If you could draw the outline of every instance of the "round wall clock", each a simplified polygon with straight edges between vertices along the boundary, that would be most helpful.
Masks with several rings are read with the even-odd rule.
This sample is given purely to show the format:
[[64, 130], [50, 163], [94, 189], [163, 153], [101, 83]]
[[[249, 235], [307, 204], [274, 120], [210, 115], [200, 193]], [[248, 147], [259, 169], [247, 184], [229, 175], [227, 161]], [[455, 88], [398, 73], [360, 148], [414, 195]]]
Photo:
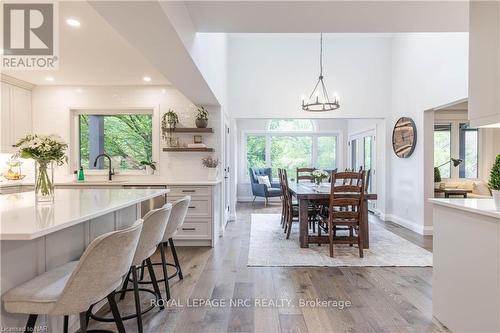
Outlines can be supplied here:
[[407, 158], [411, 156], [416, 146], [417, 140], [417, 131], [416, 126], [414, 122], [411, 118], [405, 117], [401, 117], [396, 123], [393, 130], [392, 141], [393, 149], [396, 155], [401, 158]]

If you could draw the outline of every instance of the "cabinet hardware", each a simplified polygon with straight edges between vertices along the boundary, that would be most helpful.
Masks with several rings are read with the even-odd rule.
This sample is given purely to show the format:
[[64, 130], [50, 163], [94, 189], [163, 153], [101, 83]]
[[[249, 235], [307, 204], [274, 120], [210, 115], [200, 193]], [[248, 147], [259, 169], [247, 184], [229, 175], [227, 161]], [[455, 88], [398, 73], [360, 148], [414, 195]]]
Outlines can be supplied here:
[[182, 192], [187, 193], [192, 193], [197, 191], [195, 190], [182, 190]]
[[187, 231], [194, 231], [197, 229], [195, 228], [182, 228], [182, 230]]
[[197, 207], [195, 206], [190, 206], [187, 208], [194, 209]]

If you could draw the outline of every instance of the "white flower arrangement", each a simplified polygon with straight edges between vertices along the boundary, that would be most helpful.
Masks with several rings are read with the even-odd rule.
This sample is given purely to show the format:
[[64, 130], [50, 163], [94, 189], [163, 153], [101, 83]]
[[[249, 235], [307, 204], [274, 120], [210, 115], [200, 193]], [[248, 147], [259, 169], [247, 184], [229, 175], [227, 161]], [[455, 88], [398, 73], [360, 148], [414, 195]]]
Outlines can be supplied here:
[[329, 173], [323, 170], [313, 170], [311, 174], [314, 180], [317, 185], [320, 185], [323, 180], [328, 178], [329, 177]]

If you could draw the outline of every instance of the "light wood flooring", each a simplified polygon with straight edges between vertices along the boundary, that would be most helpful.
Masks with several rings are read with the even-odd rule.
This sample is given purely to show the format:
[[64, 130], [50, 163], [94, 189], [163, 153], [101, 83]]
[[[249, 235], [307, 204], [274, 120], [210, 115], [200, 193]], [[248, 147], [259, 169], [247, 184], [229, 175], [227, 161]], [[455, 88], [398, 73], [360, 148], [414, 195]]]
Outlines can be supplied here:
[[[144, 332], [152, 333], [161, 332], [350, 332], [444, 332], [448, 331], [438, 321], [432, 318], [432, 295], [431, 284], [432, 268], [400, 267], [247, 267], [250, 232], [250, 214], [255, 213], [280, 213], [280, 206], [276, 203], [265, 209], [262, 204], [256, 203], [254, 208], [249, 204], [238, 204], [237, 220], [229, 223], [224, 237], [220, 238], [216, 248], [178, 248], [184, 276], [182, 282], [175, 278], [171, 280], [172, 297], [179, 304], [172, 304], [162, 311], [154, 310], [143, 316]], [[384, 223], [372, 216], [371, 223], [379, 223], [391, 231], [418, 245], [430, 250], [432, 245], [432, 237], [423, 237], [396, 225]], [[133, 299], [131, 294], [118, 304], [122, 312], [133, 311]], [[300, 306], [301, 302], [316, 300], [331, 301], [328, 307]], [[91, 322], [91, 328], [105, 328], [117, 331], [113, 325]], [[127, 332], [137, 332], [135, 319], [126, 322]], [[211, 306], [193, 306], [194, 302], [207, 299], [212, 301]], [[351, 305], [341, 309], [338, 302], [336, 308], [333, 301], [349, 301]], [[263, 306], [265, 301], [276, 301], [275, 306]], [[232, 299], [236, 304], [240, 300], [240, 306], [229, 306]], [[227, 302], [217, 307], [215, 301]], [[146, 294], [143, 300], [144, 306], [148, 303]], [[256, 306], [254, 302], [260, 302], [262, 306]]]

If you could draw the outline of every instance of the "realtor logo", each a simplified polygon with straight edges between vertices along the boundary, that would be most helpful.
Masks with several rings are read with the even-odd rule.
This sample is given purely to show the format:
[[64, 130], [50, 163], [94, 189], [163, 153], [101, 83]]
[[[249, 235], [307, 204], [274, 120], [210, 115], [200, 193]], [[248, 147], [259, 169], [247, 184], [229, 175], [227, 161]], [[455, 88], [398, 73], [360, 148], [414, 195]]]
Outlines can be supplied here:
[[56, 3], [3, 3], [3, 48], [2, 65], [3, 69], [18, 69], [22, 70], [31, 69], [55, 69], [57, 62], [56, 48], [57, 26]]

